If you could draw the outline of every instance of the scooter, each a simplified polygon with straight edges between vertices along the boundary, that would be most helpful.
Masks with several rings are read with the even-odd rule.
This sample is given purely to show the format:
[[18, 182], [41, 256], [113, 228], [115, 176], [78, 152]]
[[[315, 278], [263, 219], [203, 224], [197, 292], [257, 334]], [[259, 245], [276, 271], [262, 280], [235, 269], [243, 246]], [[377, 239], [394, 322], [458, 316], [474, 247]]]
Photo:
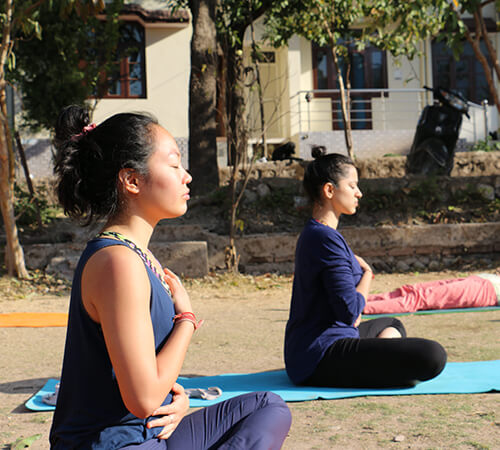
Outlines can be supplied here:
[[467, 101], [460, 93], [439, 87], [435, 88], [424, 86], [426, 90], [433, 92], [434, 104], [426, 106], [423, 110], [418, 122], [416, 131], [410, 151], [407, 157], [406, 168], [406, 174], [433, 175], [449, 175], [453, 168], [455, 148], [462, 122], [463, 115], [469, 118], [468, 110], [469, 106]]

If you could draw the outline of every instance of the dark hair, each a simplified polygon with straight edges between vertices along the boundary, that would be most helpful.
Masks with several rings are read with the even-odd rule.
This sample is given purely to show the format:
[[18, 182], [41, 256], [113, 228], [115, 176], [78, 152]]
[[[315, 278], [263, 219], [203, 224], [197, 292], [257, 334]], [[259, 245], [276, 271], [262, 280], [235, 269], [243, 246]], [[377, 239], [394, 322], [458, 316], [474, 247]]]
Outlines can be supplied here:
[[99, 219], [111, 217], [119, 212], [120, 198], [117, 183], [119, 171], [124, 168], [131, 168], [143, 175], [148, 175], [147, 162], [153, 150], [153, 125], [159, 124], [155, 118], [146, 114], [126, 113], [116, 114], [94, 128], [90, 124], [88, 111], [84, 107], [72, 105], [62, 109], [57, 121], [53, 143], [55, 148], [54, 161], [54, 171], [57, 177], [56, 192], [65, 213], [71, 217], [79, 219], [86, 226]]
[[305, 170], [303, 182], [304, 189], [310, 200], [313, 203], [321, 200], [321, 189], [325, 183], [330, 182], [336, 187], [339, 181], [345, 176], [347, 166], [355, 166], [354, 162], [347, 156], [335, 153], [327, 154], [325, 146], [314, 146], [311, 152], [314, 160], [309, 163]]

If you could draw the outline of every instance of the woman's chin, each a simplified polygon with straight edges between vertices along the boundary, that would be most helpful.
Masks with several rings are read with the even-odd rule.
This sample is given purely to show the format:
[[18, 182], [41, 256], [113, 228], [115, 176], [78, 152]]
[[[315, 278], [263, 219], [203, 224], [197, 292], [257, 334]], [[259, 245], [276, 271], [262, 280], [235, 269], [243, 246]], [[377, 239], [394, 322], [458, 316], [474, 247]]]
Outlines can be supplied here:
[[187, 204], [185, 208], [178, 209], [180, 210], [176, 211], [171, 211], [162, 219], [175, 219], [183, 216], [187, 211]]

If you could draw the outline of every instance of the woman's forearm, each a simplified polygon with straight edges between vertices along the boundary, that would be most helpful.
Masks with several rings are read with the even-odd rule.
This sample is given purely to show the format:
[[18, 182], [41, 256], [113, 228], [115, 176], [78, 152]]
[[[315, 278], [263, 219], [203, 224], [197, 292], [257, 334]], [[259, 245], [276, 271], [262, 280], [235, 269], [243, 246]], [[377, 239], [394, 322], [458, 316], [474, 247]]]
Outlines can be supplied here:
[[370, 289], [372, 278], [373, 280], [373, 272], [370, 270], [366, 270], [363, 274], [361, 279], [356, 288], [357, 292], [361, 293], [365, 298], [365, 299], [368, 297]]
[[185, 321], [176, 324], [166, 343], [156, 357], [156, 373], [151, 373], [144, 379], [149, 379], [148, 383], [143, 384], [141, 388], [126, 404], [130, 411], [135, 415], [139, 417], [147, 417], [162, 404], [178, 377], [194, 330], [193, 324], [189, 322]]

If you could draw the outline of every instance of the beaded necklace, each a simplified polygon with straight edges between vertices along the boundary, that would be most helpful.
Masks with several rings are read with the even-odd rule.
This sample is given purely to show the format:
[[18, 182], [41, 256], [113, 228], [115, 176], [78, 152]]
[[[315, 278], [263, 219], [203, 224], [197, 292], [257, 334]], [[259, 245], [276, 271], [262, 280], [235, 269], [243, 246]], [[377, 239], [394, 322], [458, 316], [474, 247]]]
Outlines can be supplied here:
[[[123, 242], [130, 248], [136, 252], [146, 264], [153, 272], [160, 281], [168, 293], [171, 298], [172, 294], [170, 288], [166, 282], [165, 277], [161, 275], [158, 271], [156, 267], [146, 253], [136, 244], [131, 240], [126, 237], [120, 233], [112, 231], [105, 231], [97, 234], [96, 238], [102, 238], [111, 237]], [[156, 262], [161, 266], [161, 265], [155, 258]]]
[[331, 226], [325, 221], [321, 219], [312, 218], [315, 220], [315, 221], [321, 224], [330, 228], [336, 229]]

